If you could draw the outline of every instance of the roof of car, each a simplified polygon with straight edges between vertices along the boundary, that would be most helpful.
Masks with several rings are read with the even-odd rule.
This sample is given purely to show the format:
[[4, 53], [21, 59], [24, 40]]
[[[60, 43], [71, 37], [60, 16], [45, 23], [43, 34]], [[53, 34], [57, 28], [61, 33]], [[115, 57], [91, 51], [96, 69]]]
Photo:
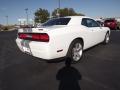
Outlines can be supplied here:
[[63, 18], [71, 18], [71, 19], [68, 24], [69, 25], [80, 25], [83, 18], [90, 18], [86, 16], [67, 16]]
[[83, 16], [67, 16], [64, 18], [89, 18], [91, 17]]

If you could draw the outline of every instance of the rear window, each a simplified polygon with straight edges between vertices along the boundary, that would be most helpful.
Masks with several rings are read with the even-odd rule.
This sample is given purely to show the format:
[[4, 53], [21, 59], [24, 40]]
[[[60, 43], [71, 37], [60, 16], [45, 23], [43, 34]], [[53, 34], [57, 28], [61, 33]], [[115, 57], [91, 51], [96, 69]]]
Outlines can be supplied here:
[[71, 18], [57, 18], [49, 20], [42, 25], [42, 26], [46, 26], [59, 25], [67, 25], [69, 22]]

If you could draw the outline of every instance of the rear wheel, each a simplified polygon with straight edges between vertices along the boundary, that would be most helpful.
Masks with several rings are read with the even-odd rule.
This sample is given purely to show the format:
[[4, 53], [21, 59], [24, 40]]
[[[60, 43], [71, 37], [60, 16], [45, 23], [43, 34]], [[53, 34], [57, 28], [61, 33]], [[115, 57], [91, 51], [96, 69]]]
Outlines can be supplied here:
[[69, 50], [68, 54], [69, 52], [69, 56], [67, 57], [70, 57], [73, 63], [75, 63], [81, 60], [83, 53], [83, 46], [81, 41], [79, 40], [77, 40], [73, 41], [73, 42], [70, 47]]

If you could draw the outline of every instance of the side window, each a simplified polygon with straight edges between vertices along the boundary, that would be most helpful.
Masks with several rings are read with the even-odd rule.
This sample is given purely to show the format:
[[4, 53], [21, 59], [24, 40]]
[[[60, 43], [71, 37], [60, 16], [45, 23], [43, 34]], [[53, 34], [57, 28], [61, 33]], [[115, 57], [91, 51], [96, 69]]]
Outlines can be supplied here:
[[82, 23], [81, 24], [88, 27], [100, 27], [98, 23], [92, 19], [87, 18], [83, 18], [85, 19], [82, 19]]
[[99, 24], [95, 21], [92, 19], [87, 19], [87, 23], [88, 27], [99, 27]]
[[83, 18], [81, 23], [83, 26], [87, 26], [87, 18]]

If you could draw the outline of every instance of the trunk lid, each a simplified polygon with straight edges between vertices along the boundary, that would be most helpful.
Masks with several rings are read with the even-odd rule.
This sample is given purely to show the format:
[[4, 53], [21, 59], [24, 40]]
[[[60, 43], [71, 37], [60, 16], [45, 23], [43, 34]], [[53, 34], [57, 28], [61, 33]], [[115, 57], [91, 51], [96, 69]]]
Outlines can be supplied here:
[[66, 25], [56, 25], [52, 26], [44, 26], [46, 27], [42, 26], [38, 28], [23, 28], [18, 30], [18, 33], [47, 33], [49, 31], [62, 28], [66, 27]]

